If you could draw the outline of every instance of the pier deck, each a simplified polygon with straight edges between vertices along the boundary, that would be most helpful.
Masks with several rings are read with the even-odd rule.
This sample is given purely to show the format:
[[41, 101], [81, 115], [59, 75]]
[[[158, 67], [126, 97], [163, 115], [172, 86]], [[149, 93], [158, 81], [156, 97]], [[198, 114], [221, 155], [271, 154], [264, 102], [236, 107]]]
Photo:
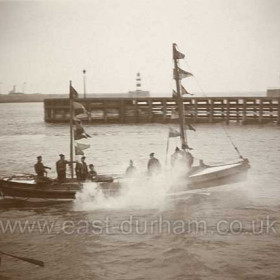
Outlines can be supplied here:
[[[280, 98], [262, 97], [211, 97], [207, 98], [201, 97], [188, 98], [184, 98], [185, 118], [192, 123], [209, 123], [224, 122], [228, 124], [231, 122], [239, 122], [243, 124], [252, 123], [265, 123], [272, 122], [280, 124]], [[85, 115], [84, 122], [97, 123], [114, 123], [118, 124], [131, 123], [171, 123], [176, 122], [176, 110], [177, 106], [176, 102], [173, 98], [163, 97], [148, 97], [146, 98], [90, 98], [84, 99], [82, 98], [75, 100], [84, 106], [90, 114], [89, 120]], [[44, 103], [45, 121], [51, 123], [64, 122], [68, 122], [70, 114], [69, 109], [69, 100], [65, 98], [55, 99], [45, 99]]]

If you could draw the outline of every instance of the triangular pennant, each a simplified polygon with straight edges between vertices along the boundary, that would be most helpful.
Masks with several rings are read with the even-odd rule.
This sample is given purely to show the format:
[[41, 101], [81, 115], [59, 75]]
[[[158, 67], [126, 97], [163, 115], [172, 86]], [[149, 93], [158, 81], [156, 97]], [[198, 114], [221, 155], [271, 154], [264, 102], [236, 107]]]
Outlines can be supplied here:
[[192, 125], [188, 124], [187, 123], [186, 129], [189, 130], [196, 131], [196, 130]]
[[84, 155], [84, 153], [79, 147], [75, 146], [75, 155]]
[[76, 125], [76, 127], [74, 133], [74, 138], [75, 140], [79, 140], [85, 138], [92, 137], [86, 133], [80, 121], [75, 121]]
[[174, 48], [173, 57], [173, 59], [184, 59], [185, 55], [177, 50], [178, 49]]
[[70, 84], [70, 93], [69, 98], [72, 99], [78, 98], [78, 94], [74, 87]]
[[174, 89], [172, 95], [172, 96], [174, 99], [177, 98], [177, 93]]
[[84, 113], [87, 113], [87, 110], [86, 109], [82, 104], [75, 101], [73, 103], [73, 108], [76, 110], [80, 110], [78, 109], [83, 110]]
[[193, 74], [184, 70], [180, 68], [178, 68], [180, 80], [181, 79], [188, 77], [193, 76]]
[[190, 93], [182, 86], [184, 85], [181, 85], [182, 93], [182, 95], [189, 95], [187, 94], [192, 95], [194, 95]]
[[194, 148], [189, 147], [187, 143], [182, 143], [182, 149], [194, 150], [192, 149]]
[[169, 127], [169, 135], [170, 139], [172, 137], [177, 137], [181, 135], [180, 132], [179, 132], [175, 129], [171, 127]]
[[[189, 72], [183, 70], [179, 68], [178, 69], [178, 76], [179, 80], [180, 80], [187, 77], [193, 76], [193, 74]], [[176, 69], [174, 69], [173, 74], [175, 80], [176, 78]]]
[[[89, 120], [90, 118], [90, 114], [82, 104], [75, 101], [73, 103], [74, 113], [75, 117], [73, 118], [76, 120]], [[82, 109], [82, 113], [81, 111]]]
[[89, 144], [76, 143], [78, 148], [82, 150], [88, 149], [90, 146]]

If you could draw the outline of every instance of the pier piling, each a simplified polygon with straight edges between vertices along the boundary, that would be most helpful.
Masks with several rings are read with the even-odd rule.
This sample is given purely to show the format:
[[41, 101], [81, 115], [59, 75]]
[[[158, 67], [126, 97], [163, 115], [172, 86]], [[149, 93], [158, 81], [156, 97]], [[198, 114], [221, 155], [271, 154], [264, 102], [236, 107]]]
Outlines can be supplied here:
[[[198, 123], [201, 122], [208, 123], [225, 122], [228, 124], [233, 121], [238, 122], [242, 121], [242, 124], [251, 123], [264, 123], [271, 122], [280, 124], [280, 99], [267, 97], [211, 97], [207, 98], [203, 97], [193, 97], [191, 98], [184, 98], [184, 110], [185, 118], [190, 122]], [[177, 121], [174, 117], [174, 112], [176, 115], [177, 106], [176, 101], [172, 98], [162, 97], [144, 97], [142, 98], [95, 98], [77, 99], [76, 101], [81, 103], [86, 108], [90, 115], [90, 118], [85, 117], [83, 121], [93, 123], [172, 123]], [[54, 123], [61, 122], [68, 122], [70, 117], [69, 108], [69, 100], [61, 98], [59, 99], [44, 99], [44, 117], [46, 122]]]

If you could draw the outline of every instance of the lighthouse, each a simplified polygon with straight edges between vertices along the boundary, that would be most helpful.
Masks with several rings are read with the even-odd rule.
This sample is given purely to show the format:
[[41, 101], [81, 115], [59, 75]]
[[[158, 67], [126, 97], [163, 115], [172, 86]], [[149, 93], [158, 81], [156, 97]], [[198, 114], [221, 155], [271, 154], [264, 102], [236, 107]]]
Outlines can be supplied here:
[[136, 90], [134, 91], [129, 91], [129, 97], [135, 97], [133, 98], [142, 97], [149, 97], [150, 95], [149, 91], [143, 91], [142, 88], [142, 80], [140, 72], [139, 71], [136, 75]]
[[136, 78], [136, 90], [137, 92], [142, 91], [141, 88], [141, 76], [139, 72], [138, 71]]

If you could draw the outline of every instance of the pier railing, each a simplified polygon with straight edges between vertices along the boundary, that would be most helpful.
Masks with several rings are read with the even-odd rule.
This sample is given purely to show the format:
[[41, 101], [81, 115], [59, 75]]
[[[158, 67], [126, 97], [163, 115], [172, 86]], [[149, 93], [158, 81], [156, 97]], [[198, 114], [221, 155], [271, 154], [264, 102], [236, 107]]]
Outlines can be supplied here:
[[[260, 97], [211, 97], [207, 98], [201, 97], [194, 97], [192, 98], [184, 98], [184, 107], [185, 117], [190, 123], [202, 122], [207, 123], [224, 122], [228, 124], [233, 121], [244, 123], [261, 123], [274, 122], [280, 125], [280, 98]], [[76, 111], [85, 122], [96, 123], [168, 123], [177, 122], [177, 106], [176, 101], [172, 98], [149, 97], [145, 98], [98, 98], [76, 99], [80, 103], [89, 111], [87, 115], [80, 111]], [[70, 117], [69, 104], [69, 99], [44, 99], [45, 121], [50, 123], [63, 122], [68, 122]]]

